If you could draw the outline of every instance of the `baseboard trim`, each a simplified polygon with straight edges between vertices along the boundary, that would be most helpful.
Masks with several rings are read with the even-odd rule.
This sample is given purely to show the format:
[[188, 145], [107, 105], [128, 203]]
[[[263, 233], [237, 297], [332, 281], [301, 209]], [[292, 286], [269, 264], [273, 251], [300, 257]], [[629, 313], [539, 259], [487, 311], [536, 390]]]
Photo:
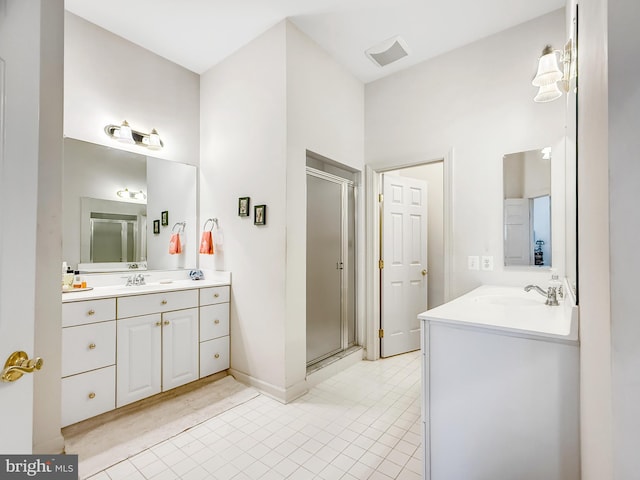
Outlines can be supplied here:
[[246, 385], [256, 388], [262, 393], [284, 404], [288, 403], [307, 393], [308, 389], [306, 379], [287, 388], [283, 388], [266, 382], [234, 369], [229, 369], [229, 373], [238, 381]]

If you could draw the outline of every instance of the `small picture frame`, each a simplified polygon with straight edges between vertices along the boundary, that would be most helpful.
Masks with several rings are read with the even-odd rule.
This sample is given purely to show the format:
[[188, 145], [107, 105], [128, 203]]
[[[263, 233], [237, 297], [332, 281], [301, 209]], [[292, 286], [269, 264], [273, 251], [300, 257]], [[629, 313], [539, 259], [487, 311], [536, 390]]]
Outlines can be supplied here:
[[159, 234], [160, 232], [160, 220], [154, 220], [153, 223], [153, 233], [155, 234]]
[[162, 226], [168, 226], [169, 222], [168, 217], [168, 211], [162, 211], [161, 214], [161, 222]]
[[248, 217], [250, 213], [250, 197], [240, 197], [238, 200], [238, 216], [243, 217]]
[[254, 208], [254, 225], [266, 225], [266, 205], [256, 205]]

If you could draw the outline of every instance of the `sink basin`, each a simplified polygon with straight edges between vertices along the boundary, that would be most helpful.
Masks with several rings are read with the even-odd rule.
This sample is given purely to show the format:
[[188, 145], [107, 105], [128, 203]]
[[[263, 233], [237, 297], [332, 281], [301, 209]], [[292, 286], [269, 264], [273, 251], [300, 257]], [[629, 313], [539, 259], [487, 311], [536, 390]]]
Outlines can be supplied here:
[[495, 305], [514, 307], [521, 307], [544, 306], [545, 298], [526, 298], [513, 296], [495, 295], [481, 295], [473, 298], [474, 302]]

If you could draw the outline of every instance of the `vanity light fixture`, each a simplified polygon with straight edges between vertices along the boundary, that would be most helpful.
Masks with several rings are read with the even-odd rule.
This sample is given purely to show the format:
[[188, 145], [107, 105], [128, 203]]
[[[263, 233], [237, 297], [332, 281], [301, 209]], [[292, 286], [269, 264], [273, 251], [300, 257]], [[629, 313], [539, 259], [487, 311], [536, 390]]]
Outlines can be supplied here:
[[126, 187], [125, 189], [119, 190], [117, 191], [117, 195], [122, 198], [129, 200], [146, 200], [147, 196], [146, 195], [142, 190], [138, 191], [129, 191]]
[[125, 119], [120, 126], [112, 124], [105, 126], [104, 130], [107, 135], [121, 142], [126, 143], [144, 146], [152, 150], [160, 150], [164, 145], [155, 127], [150, 133], [139, 132], [132, 129]]
[[[540, 103], [549, 102], [561, 97], [563, 92], [568, 92], [571, 78], [575, 77], [575, 65], [573, 51], [572, 41], [570, 38], [563, 50], [555, 50], [549, 45], [545, 46], [539, 59], [537, 72], [532, 82], [533, 86], [539, 87], [538, 92], [534, 98], [535, 102]], [[561, 60], [563, 68], [561, 70], [558, 63]]]

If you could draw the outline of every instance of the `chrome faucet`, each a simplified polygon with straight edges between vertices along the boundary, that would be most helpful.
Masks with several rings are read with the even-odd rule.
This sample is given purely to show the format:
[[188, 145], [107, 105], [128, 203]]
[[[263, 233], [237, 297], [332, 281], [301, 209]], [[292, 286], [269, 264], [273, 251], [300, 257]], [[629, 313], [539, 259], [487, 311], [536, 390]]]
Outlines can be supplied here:
[[126, 278], [127, 280], [126, 286], [135, 286], [146, 285], [145, 276], [145, 275], [144, 275], [140, 273], [136, 274], [133, 274], [127, 277], [123, 277], [121, 278]]
[[534, 288], [537, 292], [546, 297], [545, 305], [552, 306], [558, 306], [559, 304], [557, 299], [558, 293], [556, 287], [552, 286], [548, 287], [547, 291], [536, 285], [528, 285], [524, 288], [525, 292], [528, 292]]

